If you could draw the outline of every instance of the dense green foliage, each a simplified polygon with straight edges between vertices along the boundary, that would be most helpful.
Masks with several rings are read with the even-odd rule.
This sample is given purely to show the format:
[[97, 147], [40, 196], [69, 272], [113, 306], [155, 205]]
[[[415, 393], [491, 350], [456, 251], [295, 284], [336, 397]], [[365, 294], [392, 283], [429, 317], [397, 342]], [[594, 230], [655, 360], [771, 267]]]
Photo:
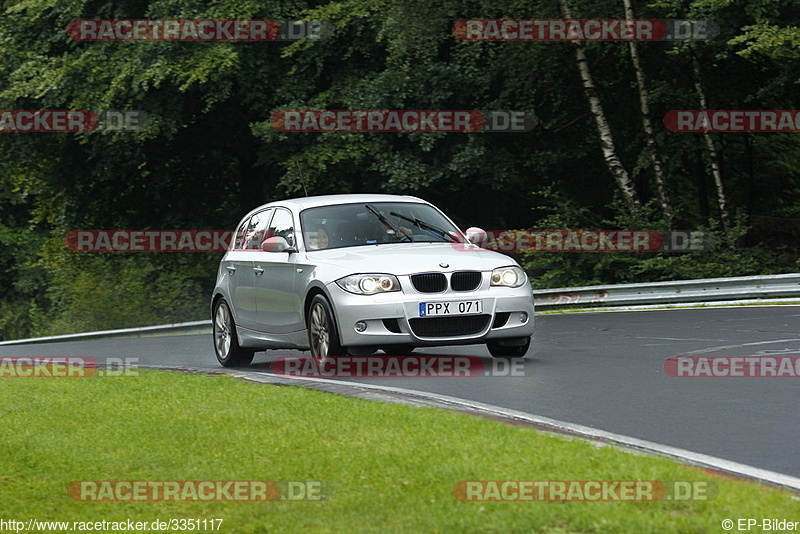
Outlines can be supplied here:
[[[231, 229], [246, 211], [268, 201], [303, 194], [303, 180], [310, 194], [357, 192], [414, 193], [435, 203], [466, 228], [665, 228], [642, 130], [635, 73], [626, 43], [590, 42], [584, 48], [622, 161], [646, 206], [642, 220], [629, 215], [605, 163], [570, 43], [460, 41], [452, 35], [453, 22], [466, 18], [560, 18], [558, 4], [536, 0], [262, 0], [204, 4], [188, 0], [152, 1], [5, 0], [0, 25], [0, 109], [145, 110], [153, 119], [139, 132], [1, 133], [0, 147], [0, 338], [158, 323], [204, 318], [219, 254], [77, 253], [63, 247], [62, 236], [73, 229]], [[707, 18], [720, 24], [719, 37], [689, 44], [662, 42], [639, 43], [638, 49], [647, 78], [657, 142], [676, 213], [674, 229], [718, 228], [720, 213], [702, 134], [670, 133], [659, 120], [671, 109], [699, 109], [692, 77], [691, 56], [699, 58], [709, 109], [800, 109], [800, 9], [795, 0], [661, 0], [633, 5], [638, 18]], [[737, 220], [735, 247], [695, 254], [528, 254], [521, 258], [539, 287], [796, 271], [800, 188], [800, 134], [714, 133], [731, 217]], [[272, 112], [283, 109], [487, 109], [535, 110], [539, 126], [527, 133], [282, 133], [269, 126]], [[64, 30], [76, 18], [251, 18], [328, 20], [334, 28], [329, 39], [290, 42], [76, 42]], [[624, 18], [622, 0], [569, 0], [574, 18]]]

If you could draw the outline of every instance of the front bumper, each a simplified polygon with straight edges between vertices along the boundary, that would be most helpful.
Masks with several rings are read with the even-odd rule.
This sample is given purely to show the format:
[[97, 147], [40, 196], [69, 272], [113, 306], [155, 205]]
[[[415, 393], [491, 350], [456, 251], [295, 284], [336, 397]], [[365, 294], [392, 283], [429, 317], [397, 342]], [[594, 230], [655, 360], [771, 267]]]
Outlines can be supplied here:
[[[450, 289], [440, 293], [420, 293], [415, 290], [407, 276], [398, 276], [402, 291], [368, 296], [349, 293], [334, 283], [327, 285], [343, 346], [371, 346], [378, 347], [401, 344], [420, 346], [439, 346], [473, 344], [493, 340], [528, 337], [534, 335], [534, 314], [533, 295], [528, 282], [519, 288], [489, 287], [488, 278], [490, 273], [484, 273], [484, 280], [476, 291], [457, 292]], [[440, 303], [481, 300], [482, 310], [480, 314], [420, 317], [419, 303]], [[356, 323], [364, 323], [367, 328], [360, 332], [356, 329]]]

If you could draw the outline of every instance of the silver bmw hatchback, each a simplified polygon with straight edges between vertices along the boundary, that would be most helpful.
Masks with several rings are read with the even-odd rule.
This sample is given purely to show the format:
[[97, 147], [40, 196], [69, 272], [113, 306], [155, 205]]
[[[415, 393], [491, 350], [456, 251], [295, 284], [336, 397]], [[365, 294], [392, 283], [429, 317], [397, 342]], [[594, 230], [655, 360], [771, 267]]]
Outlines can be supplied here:
[[307, 349], [319, 365], [338, 355], [368, 355], [380, 350], [393, 355], [407, 354], [418, 347], [461, 345], [484, 343], [495, 358], [521, 358], [527, 353], [534, 331], [534, 298], [526, 274], [511, 257], [475, 246], [483, 230], [471, 228], [464, 233], [434, 205], [415, 197], [372, 194], [351, 194], [300, 198], [270, 203], [254, 209], [241, 220], [229, 249], [221, 260], [211, 304], [214, 347], [221, 366], [247, 366], [256, 351], [271, 349]]

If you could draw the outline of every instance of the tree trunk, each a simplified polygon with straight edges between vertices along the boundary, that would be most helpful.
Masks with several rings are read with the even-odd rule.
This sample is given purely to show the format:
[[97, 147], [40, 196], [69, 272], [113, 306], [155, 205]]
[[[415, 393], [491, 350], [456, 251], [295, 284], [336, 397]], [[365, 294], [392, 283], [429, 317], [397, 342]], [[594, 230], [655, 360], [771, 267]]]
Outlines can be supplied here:
[[[653, 168], [654, 176], [662, 212], [669, 228], [671, 229], [674, 214], [661, 159], [659, 155], [649, 108], [649, 94], [647, 90], [645, 74], [640, 61], [636, 41], [629, 41], [630, 56], [636, 75], [639, 95], [641, 116], [648, 152]], [[623, 0], [626, 19], [635, 20], [631, 0]]]
[[[708, 155], [711, 163], [711, 168], [717, 193], [717, 200], [720, 213], [720, 218], [728, 247], [733, 249], [733, 243], [731, 233], [731, 226], [721, 173], [718, 154], [710, 132], [706, 130], [703, 133]], [[697, 93], [700, 105], [700, 110], [704, 111], [708, 110], [706, 97], [702, 81], [701, 68], [697, 57], [693, 50], [691, 53], [692, 67], [695, 89]]]
[[[611, 130], [600, 101], [587, 61], [583, 46], [580, 41], [572, 41], [575, 48], [578, 69], [582, 80], [585, 93], [589, 103], [591, 112], [595, 119], [600, 137], [600, 142], [606, 164], [629, 207], [630, 213], [636, 218], [641, 218], [641, 206], [633, 183], [617, 154]], [[572, 18], [566, 0], [559, 0], [560, 7], [565, 18]]]

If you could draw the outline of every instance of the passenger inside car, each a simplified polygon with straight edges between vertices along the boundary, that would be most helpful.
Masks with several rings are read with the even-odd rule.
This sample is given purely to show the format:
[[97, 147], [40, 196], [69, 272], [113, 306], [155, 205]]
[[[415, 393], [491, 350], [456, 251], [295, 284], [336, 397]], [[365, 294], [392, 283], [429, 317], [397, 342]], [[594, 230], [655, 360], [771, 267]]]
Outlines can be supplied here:
[[330, 238], [326, 228], [320, 225], [314, 232], [310, 232], [307, 236], [310, 250], [321, 250], [329, 247], [330, 243]]

